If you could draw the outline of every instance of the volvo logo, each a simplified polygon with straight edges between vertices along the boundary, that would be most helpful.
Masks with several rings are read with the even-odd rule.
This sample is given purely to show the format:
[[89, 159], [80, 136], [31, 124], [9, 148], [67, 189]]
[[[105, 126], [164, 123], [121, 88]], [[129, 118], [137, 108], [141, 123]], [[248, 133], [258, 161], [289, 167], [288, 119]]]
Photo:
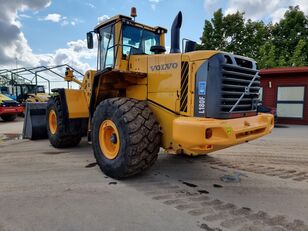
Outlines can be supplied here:
[[177, 63], [169, 63], [165, 64], [157, 65], [150, 66], [150, 68], [152, 72], [157, 71], [162, 71], [166, 70], [175, 69], [179, 66], [178, 65]]

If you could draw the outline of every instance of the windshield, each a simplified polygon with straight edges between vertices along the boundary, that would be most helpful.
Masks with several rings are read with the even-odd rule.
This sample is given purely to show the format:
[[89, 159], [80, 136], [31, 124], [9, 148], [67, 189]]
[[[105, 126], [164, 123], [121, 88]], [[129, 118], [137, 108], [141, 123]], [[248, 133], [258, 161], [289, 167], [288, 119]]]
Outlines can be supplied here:
[[123, 25], [123, 55], [138, 54], [153, 54], [150, 50], [152, 46], [161, 44], [160, 43], [160, 38], [159, 34], [140, 28], [129, 25]]
[[37, 86], [37, 93], [45, 93], [45, 91], [44, 86]]
[[35, 93], [35, 85], [25, 85], [27, 86], [23, 86], [24, 92], [24, 94], [28, 94]]
[[[41, 93], [45, 93], [45, 91], [44, 86], [28, 85], [19, 85], [21, 86], [17, 86], [17, 95], [24, 94], [28, 94]], [[20, 87], [21, 89], [22, 87], [22, 93], [21, 91]]]
[[34, 93], [34, 86], [30, 85], [17, 85], [17, 91], [18, 95], [23, 94]]

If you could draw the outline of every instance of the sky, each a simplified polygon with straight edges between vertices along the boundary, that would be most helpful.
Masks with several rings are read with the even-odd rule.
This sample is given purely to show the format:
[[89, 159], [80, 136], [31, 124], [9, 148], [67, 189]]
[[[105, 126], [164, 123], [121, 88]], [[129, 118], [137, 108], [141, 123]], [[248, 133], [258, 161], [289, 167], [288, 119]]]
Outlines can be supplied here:
[[[224, 13], [232, 13], [238, 10], [247, 12], [244, 17], [267, 22], [278, 22], [288, 7], [297, 5], [308, 15], [308, 0], [111, 0], [0, 0], [0, 69], [6, 67], [12, 68], [24, 66], [53, 65], [67, 63], [82, 71], [96, 68], [96, 50], [90, 50], [86, 49], [85, 33], [94, 29], [98, 22], [118, 14], [129, 15], [131, 6], [137, 7], [137, 21], [153, 26], [161, 26], [166, 28], [170, 31], [171, 24], [178, 11], [183, 11], [183, 22], [181, 32], [181, 37], [199, 41], [203, 28], [205, 19], [210, 19], [216, 9], [222, 8]], [[170, 42], [170, 32], [166, 37], [168, 49]]]

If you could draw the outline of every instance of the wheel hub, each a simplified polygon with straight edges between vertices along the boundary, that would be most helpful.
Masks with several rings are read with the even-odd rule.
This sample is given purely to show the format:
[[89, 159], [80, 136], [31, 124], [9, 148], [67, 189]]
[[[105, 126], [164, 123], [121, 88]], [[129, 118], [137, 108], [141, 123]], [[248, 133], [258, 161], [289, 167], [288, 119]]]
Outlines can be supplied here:
[[115, 133], [113, 133], [110, 138], [111, 143], [116, 144], [117, 142], [117, 137]]
[[48, 115], [49, 123], [49, 129], [51, 133], [52, 134], [54, 135], [56, 133], [57, 129], [57, 116], [54, 110], [53, 109], [49, 111], [49, 117]]
[[111, 160], [116, 158], [119, 152], [120, 148], [120, 142], [118, 130], [116, 126], [112, 120], [106, 120], [101, 123], [99, 130], [99, 142], [102, 153], [105, 157]]

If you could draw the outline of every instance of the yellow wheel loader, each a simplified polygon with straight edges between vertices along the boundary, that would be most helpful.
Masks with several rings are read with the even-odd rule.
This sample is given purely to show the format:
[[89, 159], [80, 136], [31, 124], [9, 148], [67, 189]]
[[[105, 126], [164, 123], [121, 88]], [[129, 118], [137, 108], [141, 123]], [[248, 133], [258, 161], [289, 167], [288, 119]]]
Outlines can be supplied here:
[[[176, 16], [171, 29], [171, 52], [166, 54], [165, 43], [166, 28], [153, 27], [136, 22], [132, 17], [136, 17], [134, 9], [131, 17], [120, 15], [111, 18], [101, 23], [92, 31], [87, 34], [88, 48], [93, 48], [93, 33], [98, 37], [98, 67], [96, 71], [90, 70], [85, 73], [80, 89], [52, 89], [55, 94], [49, 101], [47, 108], [47, 130], [50, 143], [57, 148], [75, 147], [80, 141], [82, 136], [88, 136], [88, 141], [92, 142], [93, 152], [99, 166], [105, 174], [114, 178], [124, 178], [139, 173], [153, 165], [157, 158], [160, 147], [173, 154], [201, 155], [259, 138], [271, 132], [274, 125], [273, 115], [256, 113], [260, 86], [260, 78], [256, 63], [252, 59], [220, 51], [195, 51], [195, 42], [187, 41], [184, 50], [180, 50], [180, 29], [182, 22], [181, 12]], [[75, 81], [72, 71], [68, 69], [66, 75], [67, 80]]]
[[14, 87], [15, 94], [16, 96], [16, 100], [22, 103], [29, 102], [33, 102], [31, 103], [38, 102], [47, 102], [50, 96], [45, 91], [45, 90], [44, 86], [40, 85], [30, 84], [15, 84]]

